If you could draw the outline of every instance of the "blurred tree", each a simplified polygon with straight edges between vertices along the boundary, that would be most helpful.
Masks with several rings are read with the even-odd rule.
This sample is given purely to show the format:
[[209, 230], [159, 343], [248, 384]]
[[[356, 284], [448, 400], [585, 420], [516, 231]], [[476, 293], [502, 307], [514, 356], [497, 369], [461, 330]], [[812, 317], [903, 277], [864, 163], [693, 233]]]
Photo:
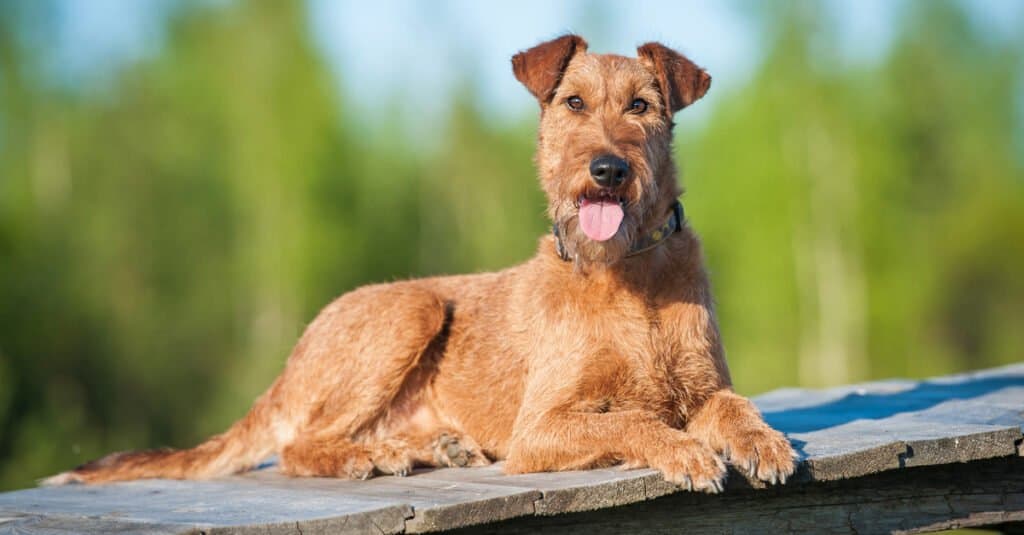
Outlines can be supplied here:
[[1013, 111], [1018, 103], [1024, 56], [1018, 43], [995, 41], [971, 24], [957, 3], [937, 2], [916, 4], [906, 18], [908, 26], [894, 45], [894, 52], [877, 75], [883, 93], [865, 125], [882, 156], [876, 164], [863, 173], [870, 193], [863, 220], [872, 226], [871, 256], [879, 281], [873, 292], [871, 353], [878, 359], [876, 373], [920, 374], [947, 369], [967, 369], [1019, 360], [1024, 334], [1015, 326], [1024, 314], [1024, 284], [1019, 275], [1024, 256], [1024, 171], [1013, 144], [1015, 128]]
[[826, 16], [815, 4], [795, 3], [765, 19], [775, 29], [767, 58], [749, 86], [725, 99], [712, 115], [707, 131], [680, 146], [690, 176], [689, 212], [705, 239], [732, 368], [742, 389], [757, 392], [783, 383], [832, 384], [871, 377], [898, 375], [919, 376], [1014, 361], [1024, 340], [1013, 324], [1024, 310], [1024, 289], [1015, 275], [1024, 261], [1023, 183], [1013, 147], [1014, 88], [1021, 74], [1019, 48], [982, 37], [957, 5], [947, 2], [913, 4], [890, 56], [881, 65], [843, 69]]
[[[111, 450], [161, 444], [185, 445], [219, 429], [241, 413], [278, 370], [312, 308], [305, 300], [317, 292], [320, 254], [353, 220], [314, 220], [326, 184], [356, 182], [365, 169], [336, 162], [358, 161], [357, 148], [345, 140], [331, 78], [311, 47], [300, 3], [250, 2], [224, 6], [185, 6], [171, 17], [166, 47], [159, 57], [126, 70], [107, 95], [77, 94], [66, 98], [37, 91], [42, 84], [4, 75], [4, 189], [3, 234], [6, 246], [2, 287], [4, 357], [14, 376], [14, 407], [0, 449], [6, 460], [0, 478], [5, 486]], [[11, 38], [4, 41], [5, 72], [16, 73], [25, 55]], [[69, 429], [47, 429], [66, 419]]]
[[112, 370], [107, 359], [114, 351], [109, 335], [88, 303], [79, 299], [81, 293], [65, 270], [77, 260], [71, 248], [73, 221], [67, 211], [70, 194], [68, 141], [68, 107], [57, 97], [43, 91], [37, 58], [25, 45], [24, 25], [45, 12], [43, 4], [1, 3], [0, 8], [0, 461], [0, 487], [29, 484], [34, 476], [50, 470], [58, 458], [68, 463], [73, 456], [71, 445], [96, 446], [97, 432], [111, 408], [103, 394], [111, 390]]
[[538, 237], [550, 230], [545, 214], [546, 205], [537, 180], [532, 159], [535, 135], [535, 121], [507, 127], [489, 126], [474, 105], [473, 95], [465, 88], [456, 96], [441, 146], [423, 178], [420, 260], [424, 273], [463, 272], [500, 269], [525, 260], [536, 251]]

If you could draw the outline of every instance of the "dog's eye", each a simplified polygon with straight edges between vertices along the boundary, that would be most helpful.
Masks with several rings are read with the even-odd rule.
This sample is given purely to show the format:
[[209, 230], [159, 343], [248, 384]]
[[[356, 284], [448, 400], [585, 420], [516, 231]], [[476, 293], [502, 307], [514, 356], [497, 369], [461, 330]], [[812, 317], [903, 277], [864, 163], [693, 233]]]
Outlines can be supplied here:
[[566, 104], [572, 111], [581, 111], [584, 107], [584, 103], [582, 99], [578, 96], [571, 96], [566, 100]]
[[648, 107], [648, 103], [643, 99], [637, 98], [631, 103], [630, 112], [636, 114], [641, 114], [647, 111]]

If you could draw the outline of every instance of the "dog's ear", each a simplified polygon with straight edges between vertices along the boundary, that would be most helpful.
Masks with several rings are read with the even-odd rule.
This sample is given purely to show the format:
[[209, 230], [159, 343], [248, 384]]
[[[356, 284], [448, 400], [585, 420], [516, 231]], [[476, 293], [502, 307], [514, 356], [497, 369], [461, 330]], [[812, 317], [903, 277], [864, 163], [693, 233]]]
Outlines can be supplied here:
[[656, 74], [661, 91], [664, 96], [666, 109], [670, 116], [684, 107], [688, 106], [702, 97], [710, 87], [711, 79], [710, 75], [683, 55], [657, 42], [651, 42], [638, 47], [638, 59]]
[[584, 39], [576, 35], [569, 34], [540, 44], [528, 50], [520, 52], [513, 56], [511, 61], [515, 76], [538, 100], [542, 106], [550, 102], [566, 68], [571, 60], [576, 54], [586, 51], [588, 45]]

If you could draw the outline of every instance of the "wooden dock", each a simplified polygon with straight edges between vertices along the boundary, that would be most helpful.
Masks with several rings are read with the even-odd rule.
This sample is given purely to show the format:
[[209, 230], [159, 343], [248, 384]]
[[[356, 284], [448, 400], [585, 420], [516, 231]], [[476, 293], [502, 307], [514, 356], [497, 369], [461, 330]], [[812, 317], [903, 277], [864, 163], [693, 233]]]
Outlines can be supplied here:
[[0, 533], [121, 533], [212, 534], [415, 533], [458, 529], [458, 533], [534, 533], [540, 530], [569, 533], [782, 533], [786, 532], [853, 533], [925, 532], [954, 527], [999, 526], [1006, 530], [1024, 529], [1024, 459], [1021, 448], [1024, 413], [1024, 363], [1002, 368], [923, 381], [890, 380], [822, 390], [782, 389], [754, 399], [770, 423], [787, 434], [802, 457], [796, 477], [784, 486], [765, 488], [732, 471], [724, 494], [707, 495], [681, 491], [650, 470], [602, 470], [505, 476], [498, 465], [482, 468], [423, 470], [405, 478], [382, 477], [364, 481], [285, 478], [271, 465], [248, 474], [204, 482], [153, 480], [97, 486], [72, 486], [30, 489], [0, 494]]

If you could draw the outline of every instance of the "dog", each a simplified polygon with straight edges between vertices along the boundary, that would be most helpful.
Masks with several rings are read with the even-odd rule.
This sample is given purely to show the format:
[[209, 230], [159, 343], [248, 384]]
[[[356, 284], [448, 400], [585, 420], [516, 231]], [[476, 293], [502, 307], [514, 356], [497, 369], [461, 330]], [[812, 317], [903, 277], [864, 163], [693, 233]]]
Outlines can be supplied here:
[[693, 490], [716, 492], [722, 490], [728, 462], [763, 482], [784, 482], [794, 472], [794, 452], [785, 436], [768, 426], [752, 403], [732, 390], [699, 241], [684, 217], [672, 150], [674, 114], [703, 97], [712, 78], [682, 54], [654, 42], [639, 46], [636, 58], [589, 53], [583, 38], [567, 34], [514, 55], [512, 72], [541, 105], [536, 162], [553, 227], [529, 262], [499, 272], [412, 280], [360, 287], [326, 306], [304, 331], [281, 374], [241, 421], [192, 449], [116, 453], [47, 479], [45, 484], [100, 483], [141, 478], [203, 479], [244, 471], [276, 452], [285, 475], [365, 478], [378, 474], [406, 475], [413, 467], [481, 466], [501, 459], [508, 474], [615, 466], [656, 468], [671, 482]]

